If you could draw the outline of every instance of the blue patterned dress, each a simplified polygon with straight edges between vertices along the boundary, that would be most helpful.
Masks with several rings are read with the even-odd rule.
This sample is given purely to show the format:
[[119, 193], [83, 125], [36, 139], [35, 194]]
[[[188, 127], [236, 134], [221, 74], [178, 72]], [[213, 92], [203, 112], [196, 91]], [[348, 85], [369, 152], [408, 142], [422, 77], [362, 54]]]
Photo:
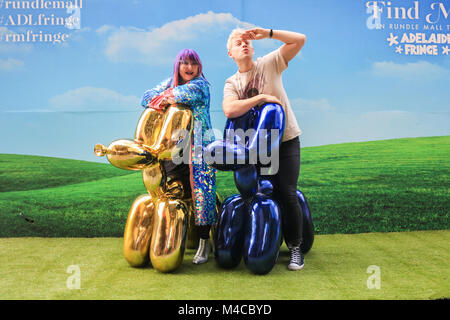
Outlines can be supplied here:
[[[212, 129], [210, 117], [210, 94], [208, 82], [203, 77], [198, 77], [185, 84], [172, 88], [175, 102], [185, 104], [190, 106], [194, 116], [193, 141], [191, 148], [191, 155], [192, 163], [190, 166], [192, 195], [195, 206], [195, 221], [197, 225], [213, 225], [216, 221], [215, 209], [216, 201], [216, 170], [208, 165], [203, 157], [199, 147], [195, 150], [195, 146], [201, 146], [205, 147], [214, 140], [213, 134], [207, 134], [207, 131]], [[159, 95], [169, 88], [172, 80], [173, 79], [169, 78], [158, 85], [154, 88], [146, 91], [142, 99], [141, 105], [146, 108], [149, 102], [155, 97]]]

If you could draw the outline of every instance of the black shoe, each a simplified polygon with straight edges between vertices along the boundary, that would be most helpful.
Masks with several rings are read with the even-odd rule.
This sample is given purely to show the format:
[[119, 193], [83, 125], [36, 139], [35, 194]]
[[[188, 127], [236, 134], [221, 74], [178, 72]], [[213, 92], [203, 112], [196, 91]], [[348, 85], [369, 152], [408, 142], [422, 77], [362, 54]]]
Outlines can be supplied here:
[[304, 258], [299, 246], [295, 246], [297, 247], [292, 247], [290, 250], [290, 262], [288, 266], [288, 269], [292, 271], [294, 271], [302, 269], [304, 266]]

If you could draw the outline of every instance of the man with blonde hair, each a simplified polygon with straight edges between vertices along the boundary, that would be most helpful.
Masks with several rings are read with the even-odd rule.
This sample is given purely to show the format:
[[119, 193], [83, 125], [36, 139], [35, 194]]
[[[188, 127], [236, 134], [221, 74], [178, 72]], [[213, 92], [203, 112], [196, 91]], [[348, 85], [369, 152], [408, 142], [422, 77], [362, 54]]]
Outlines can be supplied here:
[[[301, 132], [282, 83], [282, 72], [288, 67], [288, 63], [295, 57], [302, 48], [306, 40], [306, 35], [289, 31], [258, 28], [248, 30], [236, 29], [231, 32], [227, 42], [228, 55], [234, 60], [238, 68], [237, 72], [226, 80], [224, 89], [223, 110], [227, 118], [236, 118], [246, 113], [253, 107], [265, 103], [277, 103], [283, 107], [286, 117], [285, 128], [280, 149], [279, 170], [273, 178], [275, 196], [280, 202], [283, 208], [283, 234], [290, 251], [290, 262], [288, 266], [289, 270], [298, 270], [304, 267], [304, 258], [299, 246], [302, 242], [303, 220], [303, 214], [296, 193], [300, 167], [300, 145], [299, 136]], [[251, 40], [260, 40], [268, 38], [275, 39], [284, 43], [280, 48], [253, 61], [254, 50]]]

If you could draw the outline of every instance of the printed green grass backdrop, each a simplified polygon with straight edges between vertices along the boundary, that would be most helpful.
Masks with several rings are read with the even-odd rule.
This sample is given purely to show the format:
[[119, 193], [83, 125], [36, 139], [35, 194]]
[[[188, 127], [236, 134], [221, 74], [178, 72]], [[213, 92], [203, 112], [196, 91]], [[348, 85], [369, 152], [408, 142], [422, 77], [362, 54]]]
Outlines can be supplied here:
[[[450, 201], [450, 150], [449, 146], [450, 136], [438, 137], [389, 140], [302, 148], [300, 176], [298, 186], [306, 195], [313, 216], [316, 234], [407, 231], [449, 229], [448, 208]], [[45, 237], [122, 237], [130, 205], [138, 195], [146, 193], [140, 172], [121, 170], [108, 164], [44, 157], [1, 154], [0, 160], [0, 237], [40, 236]], [[217, 177], [218, 190], [223, 198], [236, 193], [232, 172], [218, 172]], [[27, 222], [20, 213], [35, 223]]]

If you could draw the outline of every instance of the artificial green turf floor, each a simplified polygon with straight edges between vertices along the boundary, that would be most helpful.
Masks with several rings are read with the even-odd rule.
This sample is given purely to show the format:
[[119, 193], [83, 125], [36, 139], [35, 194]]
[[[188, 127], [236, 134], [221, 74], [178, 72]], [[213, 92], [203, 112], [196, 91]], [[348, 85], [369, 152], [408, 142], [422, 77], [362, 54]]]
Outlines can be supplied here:
[[[304, 269], [296, 272], [288, 271], [286, 267], [289, 259], [287, 248], [283, 245], [277, 264], [269, 275], [259, 276], [251, 274], [242, 262], [237, 268], [230, 270], [219, 269], [214, 260], [196, 267], [191, 263], [195, 250], [187, 249], [181, 267], [173, 274], [163, 274], [149, 267], [138, 269], [129, 267], [122, 254], [122, 238], [0, 238], [0, 299], [155, 299], [159, 300], [258, 299], [276, 300], [281, 299], [430, 299], [450, 297], [449, 255], [450, 230], [434, 231], [317, 235], [312, 249], [306, 256]], [[80, 271], [80, 289], [68, 289], [67, 280], [75, 275], [67, 272], [70, 265], [77, 265]], [[375, 274], [366, 272], [370, 266], [379, 266], [379, 288], [368, 289], [368, 279]]]

